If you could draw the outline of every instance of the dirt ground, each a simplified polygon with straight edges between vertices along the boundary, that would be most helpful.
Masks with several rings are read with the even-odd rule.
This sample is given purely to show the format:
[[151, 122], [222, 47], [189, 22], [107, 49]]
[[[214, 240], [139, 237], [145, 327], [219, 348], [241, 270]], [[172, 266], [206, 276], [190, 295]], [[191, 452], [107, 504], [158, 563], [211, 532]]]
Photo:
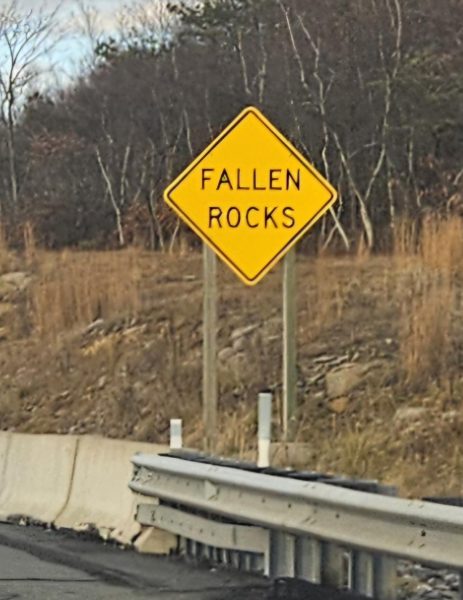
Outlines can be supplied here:
[[[157, 442], [167, 442], [169, 418], [180, 417], [184, 421], [186, 445], [201, 448], [203, 436], [201, 421], [202, 261], [199, 253], [171, 256], [134, 251], [98, 253], [37, 254], [5, 260], [0, 277], [0, 425], [3, 430], [43, 433], [87, 433]], [[462, 494], [463, 388], [463, 315], [458, 275], [453, 278], [451, 289], [432, 265], [407, 257], [314, 258], [298, 256], [298, 410], [295, 422], [295, 440], [305, 443], [295, 465], [358, 477], [376, 478], [399, 486], [401, 493], [410, 496]], [[275, 268], [257, 287], [247, 288], [225, 267], [219, 264], [219, 337], [220, 431], [218, 452], [229, 456], [252, 456], [256, 446], [256, 402], [258, 390], [269, 387], [275, 392], [274, 439], [281, 438], [281, 375], [282, 371], [281, 266]]]

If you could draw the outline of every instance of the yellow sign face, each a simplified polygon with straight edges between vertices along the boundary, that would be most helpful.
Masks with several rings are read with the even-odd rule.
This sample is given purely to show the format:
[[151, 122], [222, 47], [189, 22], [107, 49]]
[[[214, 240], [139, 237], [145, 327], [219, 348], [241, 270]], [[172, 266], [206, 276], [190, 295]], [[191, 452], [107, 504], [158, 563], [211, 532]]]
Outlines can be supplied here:
[[277, 129], [255, 108], [244, 109], [165, 191], [165, 200], [176, 212], [228, 265], [248, 285], [255, 285], [315, 223], [330, 207], [338, 197], [336, 191]]

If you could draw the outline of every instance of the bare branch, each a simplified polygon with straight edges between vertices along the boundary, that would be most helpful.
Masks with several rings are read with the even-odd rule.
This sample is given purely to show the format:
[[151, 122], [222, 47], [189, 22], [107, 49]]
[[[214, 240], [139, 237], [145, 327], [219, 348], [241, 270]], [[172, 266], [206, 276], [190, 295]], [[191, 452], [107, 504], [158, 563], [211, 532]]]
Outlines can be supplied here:
[[116, 223], [118, 234], [118, 239], [120, 246], [124, 246], [125, 242], [124, 234], [122, 224], [122, 219], [121, 210], [116, 200], [114, 192], [112, 183], [108, 173], [107, 167], [104, 165], [99, 148], [96, 145], [95, 152], [98, 164], [104, 181], [106, 185], [106, 189], [112, 204], [116, 219]]
[[10, 193], [13, 210], [16, 211], [18, 207], [19, 184], [16, 153], [15, 124], [22, 107], [26, 100], [30, 85], [36, 79], [39, 72], [39, 61], [54, 47], [58, 40], [53, 34], [55, 27], [55, 19], [59, 6], [54, 11], [47, 13], [41, 10], [25, 12], [20, 10], [16, 0], [12, 0], [8, 6], [0, 12], [0, 118], [6, 130], [10, 185]]

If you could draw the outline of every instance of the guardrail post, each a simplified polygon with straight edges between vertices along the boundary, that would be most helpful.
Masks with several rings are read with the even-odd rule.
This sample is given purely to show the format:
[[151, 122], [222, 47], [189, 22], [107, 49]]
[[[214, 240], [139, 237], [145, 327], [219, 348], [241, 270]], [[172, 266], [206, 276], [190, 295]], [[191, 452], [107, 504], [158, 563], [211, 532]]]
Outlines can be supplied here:
[[196, 555], [196, 542], [193, 540], [188, 538], [187, 541], [186, 547], [188, 556], [193, 557]]
[[315, 584], [319, 584], [321, 581], [322, 545], [320, 541], [314, 538], [302, 536], [297, 538], [296, 543], [296, 577], [300, 578]]
[[[397, 560], [390, 556], [375, 554], [375, 561], [374, 588], [374, 597], [380, 600], [395, 600], [397, 597]], [[381, 485], [380, 488], [381, 493], [393, 497], [397, 496], [397, 488], [393, 486]]]
[[170, 449], [182, 449], [182, 419], [170, 419]]
[[373, 554], [362, 551], [354, 551], [352, 554], [352, 561], [353, 561], [351, 574], [352, 578], [352, 582], [351, 589], [359, 594], [370, 597], [374, 597], [375, 571], [375, 560]]
[[187, 556], [188, 554], [188, 539], [182, 536], [179, 536], [178, 541], [178, 553], [182, 556]]
[[251, 572], [252, 570], [253, 562], [253, 558], [252, 553], [251, 553], [245, 552], [247, 553], [242, 553], [241, 568], [246, 572]]
[[281, 577], [295, 577], [295, 567], [296, 563], [295, 556], [295, 545], [296, 539], [293, 535], [280, 531], [274, 530], [270, 532], [270, 577], [274, 579]]
[[264, 391], [258, 394], [258, 451], [257, 466], [263, 468], [270, 466], [270, 454], [271, 432], [272, 408], [272, 393]]
[[322, 545], [322, 558], [321, 581], [322, 584], [337, 588], [343, 588], [345, 583], [345, 551], [340, 547], [332, 543], [324, 542]]
[[377, 555], [375, 561], [375, 565], [374, 598], [380, 600], [396, 600], [397, 596], [397, 562], [395, 558], [383, 555]]
[[221, 561], [221, 555], [222, 557], [221, 549], [216, 547], [215, 547], [213, 551], [213, 558], [216, 563], [220, 563]]

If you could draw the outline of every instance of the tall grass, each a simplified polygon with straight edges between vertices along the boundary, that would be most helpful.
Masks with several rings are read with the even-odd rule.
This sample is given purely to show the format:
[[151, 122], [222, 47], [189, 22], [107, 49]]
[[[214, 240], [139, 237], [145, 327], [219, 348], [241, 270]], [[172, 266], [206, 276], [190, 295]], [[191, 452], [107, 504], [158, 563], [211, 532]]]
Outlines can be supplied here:
[[342, 318], [345, 299], [349, 286], [344, 285], [332, 270], [327, 268], [330, 263], [330, 258], [318, 257], [313, 260], [314, 268], [314, 277], [313, 282], [307, 293], [307, 309], [308, 323], [313, 336], [319, 335], [322, 331], [333, 323]]
[[429, 269], [433, 270], [436, 275], [453, 278], [463, 270], [463, 222], [459, 217], [455, 217], [448, 219], [444, 219], [435, 217], [424, 220], [421, 231], [419, 249], [422, 262]]
[[463, 267], [463, 222], [458, 218], [446, 219], [430, 218], [423, 222], [419, 236], [410, 245], [410, 237], [403, 247], [405, 258], [413, 253], [417, 259], [412, 275], [408, 281], [402, 305], [400, 335], [401, 364], [403, 369], [404, 383], [414, 389], [424, 389], [432, 380], [451, 376], [451, 366], [453, 351], [452, 324], [452, 316], [458, 300], [458, 277]]
[[26, 264], [29, 268], [33, 267], [38, 257], [38, 253], [33, 224], [29, 220], [24, 224], [23, 231], [24, 255]]
[[408, 218], [403, 218], [396, 223], [393, 230], [393, 251], [394, 257], [399, 258], [397, 259], [410, 257], [416, 255], [418, 247], [418, 241], [419, 233], [416, 220], [412, 220]]
[[9, 270], [11, 262], [11, 257], [6, 238], [4, 227], [0, 220], [0, 274], [1, 274]]
[[54, 335], [77, 326], [88, 324], [99, 318], [109, 318], [116, 315], [134, 316], [140, 307], [139, 284], [139, 274], [136, 251], [130, 249], [125, 251], [97, 253], [73, 252], [65, 251], [57, 255], [50, 253], [41, 256], [37, 269], [35, 281], [30, 290], [30, 309], [33, 326], [36, 333], [43, 335]]

